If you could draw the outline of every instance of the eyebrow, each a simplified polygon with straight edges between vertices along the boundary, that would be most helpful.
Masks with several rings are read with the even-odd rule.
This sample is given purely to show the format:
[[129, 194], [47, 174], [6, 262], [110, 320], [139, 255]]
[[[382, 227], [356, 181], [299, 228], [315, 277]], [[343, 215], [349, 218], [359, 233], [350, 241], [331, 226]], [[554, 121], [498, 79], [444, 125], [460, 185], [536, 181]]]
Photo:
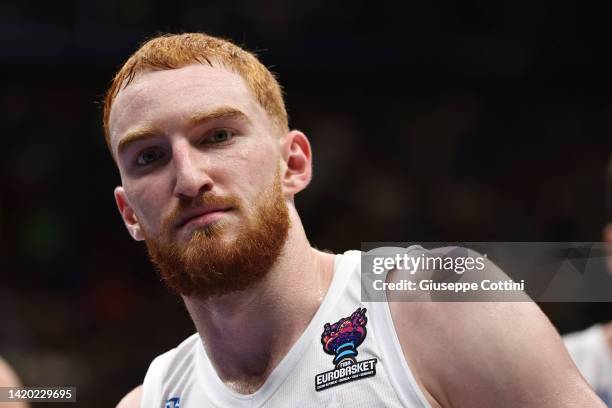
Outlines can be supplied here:
[[[227, 106], [222, 106], [212, 110], [199, 112], [193, 114], [189, 117], [188, 122], [190, 127], [194, 127], [196, 126], [212, 120], [226, 118], [233, 118], [245, 121], [248, 123], [250, 122], [246, 114], [235, 108]], [[130, 145], [138, 141], [141, 141], [153, 138], [161, 134], [162, 132], [156, 128], [149, 126], [141, 126], [127, 132], [123, 138], [119, 141], [118, 148], [118, 154], [120, 154]]]
[[210, 111], [200, 112], [191, 115], [189, 122], [190, 126], [195, 126], [211, 120], [223, 118], [233, 118], [249, 122], [247, 115], [241, 111], [235, 108], [227, 106], [224, 106], [217, 108]]
[[161, 133], [156, 129], [148, 126], [144, 126], [128, 131], [126, 134], [119, 142], [118, 147], [118, 154], [121, 154], [127, 147], [135, 142], [152, 138]]

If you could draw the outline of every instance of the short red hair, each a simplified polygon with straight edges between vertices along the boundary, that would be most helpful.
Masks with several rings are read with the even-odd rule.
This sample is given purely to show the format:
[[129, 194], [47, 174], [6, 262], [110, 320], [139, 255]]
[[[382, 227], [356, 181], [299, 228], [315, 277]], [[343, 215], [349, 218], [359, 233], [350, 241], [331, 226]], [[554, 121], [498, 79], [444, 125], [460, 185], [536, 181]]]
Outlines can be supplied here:
[[282, 132], [288, 131], [288, 120], [281, 88], [273, 73], [268, 70], [258, 59], [254, 54], [243, 49], [229, 41], [202, 33], [187, 33], [183, 34], [165, 34], [146, 41], [124, 64], [115, 76], [105, 97], [103, 123], [106, 142], [110, 150], [109, 119], [112, 105], [119, 91], [128, 86], [138, 73], [160, 70], [178, 69], [196, 63], [212, 65], [216, 63], [239, 74], [244, 80], [258, 102], [267, 113], [275, 126]]

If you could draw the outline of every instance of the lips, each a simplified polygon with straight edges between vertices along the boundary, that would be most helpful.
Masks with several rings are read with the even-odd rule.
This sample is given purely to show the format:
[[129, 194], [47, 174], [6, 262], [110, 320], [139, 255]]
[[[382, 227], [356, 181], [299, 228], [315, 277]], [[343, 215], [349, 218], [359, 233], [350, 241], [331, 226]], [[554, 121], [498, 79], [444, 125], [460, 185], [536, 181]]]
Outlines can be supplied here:
[[223, 213], [232, 209], [228, 207], [209, 207], [207, 208], [200, 208], [192, 210], [183, 215], [177, 223], [175, 228], [179, 229], [189, 224], [195, 223], [197, 222], [205, 224], [213, 220], [219, 216]]

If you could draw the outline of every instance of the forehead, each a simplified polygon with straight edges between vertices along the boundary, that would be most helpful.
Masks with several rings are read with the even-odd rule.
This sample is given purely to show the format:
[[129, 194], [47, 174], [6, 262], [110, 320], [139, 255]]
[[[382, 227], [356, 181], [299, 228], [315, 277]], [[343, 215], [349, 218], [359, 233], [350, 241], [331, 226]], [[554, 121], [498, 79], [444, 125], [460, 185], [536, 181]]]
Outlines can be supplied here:
[[110, 141], [114, 152], [119, 141], [131, 128], [151, 126], [169, 131], [185, 122], [196, 112], [209, 111], [221, 106], [234, 107], [254, 119], [265, 119], [266, 115], [255, 99], [241, 76], [226, 69], [199, 64], [195, 64], [178, 69], [155, 71], [138, 74], [132, 82], [118, 93], [113, 104], [109, 120]]

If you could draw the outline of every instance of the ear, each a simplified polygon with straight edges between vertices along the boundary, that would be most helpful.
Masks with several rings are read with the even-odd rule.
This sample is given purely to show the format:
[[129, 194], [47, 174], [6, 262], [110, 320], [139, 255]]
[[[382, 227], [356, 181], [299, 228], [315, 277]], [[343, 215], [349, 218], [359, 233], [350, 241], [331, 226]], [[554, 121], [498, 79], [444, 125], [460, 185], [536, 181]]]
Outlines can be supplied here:
[[310, 144], [307, 137], [301, 132], [297, 130], [292, 130], [283, 136], [281, 140], [281, 156], [284, 163], [283, 170], [281, 177], [281, 182], [284, 192], [294, 195], [303, 190], [310, 183], [312, 176], [312, 156]]
[[133, 210], [130, 206], [127, 200], [127, 197], [124, 190], [122, 186], [117, 186], [114, 191], [114, 195], [118, 209], [122, 217], [128, 231], [133, 238], [137, 241], [144, 241], [144, 235], [140, 224]]

